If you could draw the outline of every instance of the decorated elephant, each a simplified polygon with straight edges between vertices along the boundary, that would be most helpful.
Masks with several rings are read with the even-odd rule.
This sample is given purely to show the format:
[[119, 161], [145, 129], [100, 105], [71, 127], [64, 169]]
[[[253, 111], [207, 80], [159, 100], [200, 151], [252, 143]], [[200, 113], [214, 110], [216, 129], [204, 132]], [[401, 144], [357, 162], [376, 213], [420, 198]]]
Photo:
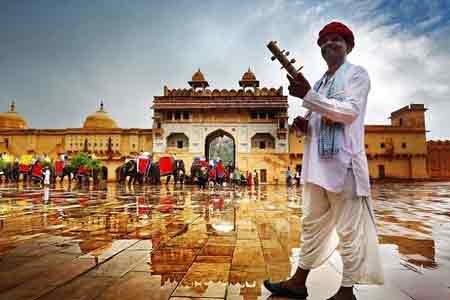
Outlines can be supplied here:
[[174, 179], [174, 184], [176, 185], [178, 182], [182, 184], [183, 185], [185, 181], [186, 177], [186, 173], [185, 166], [183, 160], [175, 160], [174, 163], [174, 169], [173, 173]]
[[13, 183], [18, 181], [19, 173], [19, 164], [16, 162], [6, 162], [2, 161], [1, 163], [0, 161], [0, 182], [1, 184], [4, 180], [6, 183]]
[[[159, 176], [167, 176], [166, 183], [167, 184], [169, 184], [172, 176], [174, 177], [175, 185], [179, 182], [182, 184], [184, 183], [186, 176], [185, 165], [183, 160], [176, 160], [172, 158], [174, 157], [168, 156], [164, 156], [166, 157], [161, 157], [159, 161]], [[157, 181], [160, 182], [159, 178]]]
[[69, 184], [71, 182], [72, 178], [74, 175], [74, 170], [69, 161], [65, 161], [59, 160], [55, 162], [55, 163], [52, 174], [52, 182], [56, 182], [56, 181], [59, 176], [60, 180], [61, 184], [66, 176], [67, 176]]
[[127, 178], [129, 178], [128, 184], [133, 184], [137, 181], [138, 177], [138, 173], [137, 164], [136, 160], [131, 159], [123, 164], [124, 165], [120, 166], [116, 169], [116, 173], [117, 179], [120, 184], [126, 183]]
[[175, 184], [179, 183], [184, 183], [186, 176], [184, 162], [181, 160], [175, 160], [170, 156], [166, 156], [155, 162], [150, 161], [145, 166], [139, 165], [138, 167], [138, 160], [132, 159], [126, 162], [121, 166], [116, 169], [116, 175], [117, 181], [121, 184], [125, 183], [128, 178], [128, 184], [142, 183], [159, 184], [161, 183], [161, 177], [167, 176], [166, 183], [170, 183], [170, 178], [174, 175]]

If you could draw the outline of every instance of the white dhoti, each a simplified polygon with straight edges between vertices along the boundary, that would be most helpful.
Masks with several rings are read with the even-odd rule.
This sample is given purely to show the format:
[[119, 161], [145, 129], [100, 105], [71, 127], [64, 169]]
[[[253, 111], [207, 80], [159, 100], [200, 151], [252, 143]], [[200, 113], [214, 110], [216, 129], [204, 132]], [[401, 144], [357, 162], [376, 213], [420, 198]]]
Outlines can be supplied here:
[[304, 183], [303, 197], [302, 240], [299, 266], [303, 269], [309, 270], [317, 267], [324, 263], [339, 246], [338, 250], [342, 258], [343, 264], [343, 273], [342, 286], [347, 287], [357, 284], [383, 284], [384, 280], [379, 254], [378, 241], [375, 225], [375, 221], [372, 206], [368, 197], [360, 197], [356, 196], [355, 180], [351, 169], [347, 171], [343, 192], [337, 193], [328, 191], [317, 185], [310, 183]]

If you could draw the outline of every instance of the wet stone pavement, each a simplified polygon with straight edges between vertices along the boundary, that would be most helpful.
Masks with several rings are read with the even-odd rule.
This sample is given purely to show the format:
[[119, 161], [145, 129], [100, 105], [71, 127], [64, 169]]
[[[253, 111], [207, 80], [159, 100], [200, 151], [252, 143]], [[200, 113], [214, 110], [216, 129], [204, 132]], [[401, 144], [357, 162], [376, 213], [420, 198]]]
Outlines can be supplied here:
[[[301, 235], [301, 192], [299, 187], [264, 186], [235, 190], [230, 187], [202, 192], [195, 187], [152, 186], [130, 187], [109, 184], [98, 188], [84, 189], [59, 185], [47, 188], [0, 185], [0, 299], [170, 299], [174, 300], [203, 299], [275, 299], [262, 285], [263, 279], [283, 280], [296, 269]], [[374, 184], [373, 193], [386, 280], [385, 286], [357, 286], [357, 299], [450, 299], [450, 183], [428, 183], [392, 184]], [[336, 252], [327, 263], [311, 273], [308, 284], [311, 300], [326, 299], [336, 291], [341, 279], [342, 264]]]

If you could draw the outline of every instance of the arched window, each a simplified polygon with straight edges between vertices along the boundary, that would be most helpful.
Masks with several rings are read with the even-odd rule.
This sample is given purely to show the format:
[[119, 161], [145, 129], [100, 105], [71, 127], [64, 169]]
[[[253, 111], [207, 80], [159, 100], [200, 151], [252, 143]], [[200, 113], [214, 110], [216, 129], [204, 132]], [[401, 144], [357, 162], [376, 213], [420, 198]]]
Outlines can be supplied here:
[[167, 147], [179, 150], [188, 150], [189, 148], [189, 138], [183, 133], [171, 133], [167, 138]]

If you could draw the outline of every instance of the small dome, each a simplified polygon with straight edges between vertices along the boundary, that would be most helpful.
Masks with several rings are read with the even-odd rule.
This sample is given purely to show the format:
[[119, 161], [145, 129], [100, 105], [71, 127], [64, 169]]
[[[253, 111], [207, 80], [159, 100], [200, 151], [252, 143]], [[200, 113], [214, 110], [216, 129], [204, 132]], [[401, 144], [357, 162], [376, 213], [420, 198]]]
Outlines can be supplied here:
[[249, 68], [247, 72], [244, 73], [241, 80], [244, 81], [256, 81], [256, 77], [254, 73], [252, 72], [250, 68]]
[[195, 89], [200, 87], [204, 89], [209, 86], [209, 83], [206, 81], [204, 76], [202, 72], [201, 72], [199, 68], [198, 71], [193, 74], [192, 79], [191, 81], [188, 81], [189, 85], [195, 90]]
[[100, 105], [100, 109], [96, 112], [93, 114], [89, 115], [86, 119], [84, 123], [83, 128], [96, 129], [105, 129], [118, 128], [116, 121], [112, 119], [106, 111], [104, 111], [103, 105], [103, 101]]
[[256, 76], [255, 75], [251, 70], [249, 66], [248, 71], [247, 71], [243, 74], [242, 78], [239, 82], [239, 86], [244, 88], [245, 89], [247, 87], [251, 87], [255, 88], [259, 87], [259, 81], [256, 80]]
[[15, 107], [15, 103], [13, 102], [12, 101], [9, 112], [0, 113], [0, 128], [5, 129], [26, 129], [28, 128], [26, 120], [16, 112]]
[[199, 69], [193, 74], [192, 78], [192, 81], [206, 81], [204, 76], [200, 69]]

